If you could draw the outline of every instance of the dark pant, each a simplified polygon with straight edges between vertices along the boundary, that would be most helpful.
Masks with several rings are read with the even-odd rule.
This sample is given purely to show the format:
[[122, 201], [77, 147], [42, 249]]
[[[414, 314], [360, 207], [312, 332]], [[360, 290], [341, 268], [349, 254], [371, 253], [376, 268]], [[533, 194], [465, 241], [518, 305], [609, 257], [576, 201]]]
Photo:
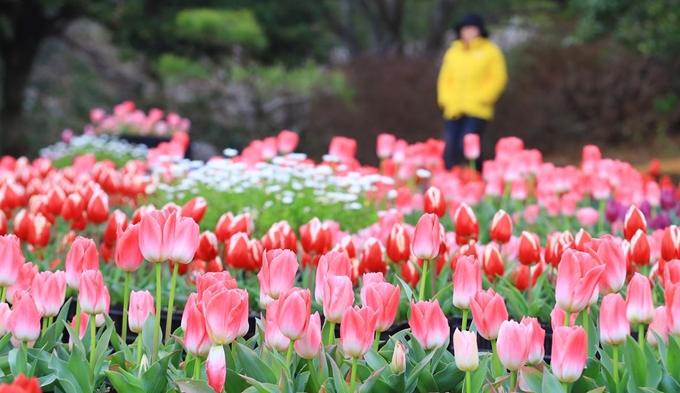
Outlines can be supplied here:
[[[463, 139], [466, 134], [474, 133], [479, 135], [481, 139], [487, 121], [479, 118], [464, 116], [454, 120], [449, 120], [445, 122], [445, 136], [444, 134], [445, 145], [444, 156], [445, 166], [447, 170], [466, 161], [463, 152]], [[479, 172], [482, 168], [482, 158], [480, 153], [480, 157], [476, 161], [476, 167]]]

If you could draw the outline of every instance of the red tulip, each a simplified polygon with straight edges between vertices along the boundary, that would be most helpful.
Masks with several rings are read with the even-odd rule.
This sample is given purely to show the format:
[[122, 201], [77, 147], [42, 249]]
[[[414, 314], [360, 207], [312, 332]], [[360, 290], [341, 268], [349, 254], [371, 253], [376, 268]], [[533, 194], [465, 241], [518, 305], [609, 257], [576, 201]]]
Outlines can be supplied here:
[[600, 278], [599, 287], [599, 293], [604, 294], [617, 292], [623, 287], [626, 277], [626, 262], [622, 247], [614, 242], [612, 236], [606, 236], [600, 239], [593, 239], [586, 247], [589, 253], [597, 260], [604, 264], [605, 268]]
[[632, 263], [643, 266], [650, 264], [651, 254], [651, 249], [648, 237], [642, 230], [638, 230], [635, 234], [630, 241], [630, 246], [628, 252]]
[[30, 224], [31, 216], [25, 209], [21, 209], [14, 218], [13, 227], [13, 232], [17, 237], [23, 241], [27, 241], [30, 228]]
[[242, 336], [247, 332], [248, 326], [248, 291], [240, 289], [223, 290], [216, 293], [210, 293], [208, 297], [204, 294], [204, 302], [206, 322], [206, 326], [212, 342], [217, 345], [223, 345], [228, 344], [237, 338]]
[[408, 260], [410, 256], [410, 238], [402, 223], [395, 223], [389, 233], [386, 242], [386, 249], [387, 255], [393, 263], [397, 263], [404, 262]]
[[352, 235], [346, 235], [341, 239], [339, 243], [334, 250], [344, 253], [351, 259], [357, 258], [357, 252], [355, 243], [353, 239]]
[[571, 327], [560, 326], [555, 329], [553, 333], [553, 341], [551, 359], [551, 364], [552, 372], [559, 381], [566, 383], [571, 383], [576, 381], [581, 375], [585, 366], [587, 355], [587, 336], [584, 330], [581, 326]]
[[539, 263], [533, 266], [529, 266], [521, 264], [515, 264], [514, 268], [510, 274], [510, 281], [513, 282], [516, 288], [521, 291], [527, 290], [529, 286], [529, 278], [531, 275], [531, 283], [532, 287], [535, 285], [538, 279], [544, 271], [545, 265], [544, 263]]
[[164, 262], [171, 258], [176, 242], [177, 215], [172, 213], [168, 210], [156, 210], [146, 213], [141, 219], [139, 229], [139, 246], [142, 254], [146, 260], [153, 263]]
[[436, 214], [440, 219], [444, 216], [446, 212], [446, 201], [440, 189], [436, 187], [432, 186], [424, 193], [424, 212], [427, 213]]
[[680, 258], [680, 229], [675, 225], [671, 225], [665, 229], [661, 244], [661, 257], [666, 261]]
[[464, 202], [460, 204], [455, 213], [453, 219], [455, 227], [457, 243], [460, 245], [467, 244], [469, 240], [477, 240], [479, 233], [479, 223], [472, 209]]
[[625, 216], [623, 227], [623, 233], [626, 240], [630, 241], [639, 229], [644, 233], [646, 232], [647, 226], [646, 220], [644, 215], [635, 205], [631, 205]]
[[226, 381], [227, 370], [226, 369], [226, 359], [223, 346], [221, 345], [215, 345], [210, 349], [209, 354], [206, 360], [206, 370], [208, 385], [216, 392], [222, 392]]
[[479, 363], [479, 357], [476, 334], [474, 332], [462, 331], [462, 333], [457, 327], [453, 335], [453, 347], [456, 366], [459, 370], [467, 372], [477, 370]]
[[512, 236], [512, 232], [513, 226], [511, 217], [508, 213], [501, 209], [495, 213], [490, 226], [490, 236], [491, 240], [500, 244], [504, 244], [509, 242]]
[[343, 312], [354, 303], [354, 293], [351, 279], [346, 276], [326, 276], [326, 280], [324, 285], [323, 306], [323, 312], [325, 317], [329, 322], [336, 323], [341, 323]]
[[61, 210], [61, 214], [64, 220], [71, 221], [81, 221], [84, 217], [85, 203], [82, 197], [78, 193], [74, 193], [67, 196], [65, 201]]
[[309, 290], [294, 287], [282, 291], [279, 300], [278, 313], [276, 317], [279, 328], [283, 335], [292, 340], [298, 340], [302, 338], [306, 332], [310, 321], [311, 305], [311, 295]]
[[529, 354], [527, 363], [534, 365], [539, 364], [543, 361], [545, 349], [544, 339], [545, 341], [545, 330], [540, 325], [537, 318], [523, 317], [520, 323], [525, 326], [531, 326], [531, 336], [529, 339]]
[[78, 236], [74, 241], [66, 257], [65, 264], [66, 281], [69, 287], [78, 291], [80, 277], [85, 270], [97, 270], [99, 267], [99, 256], [94, 240]]
[[37, 266], [30, 262], [22, 264], [17, 280], [13, 284], [7, 288], [7, 299], [10, 303], [14, 303], [14, 295], [19, 292], [29, 290], [30, 287], [35, 277], [38, 273], [38, 266]]
[[599, 325], [600, 329], [600, 339], [604, 345], [623, 345], [630, 332], [630, 324], [626, 315], [626, 304], [623, 298], [619, 293], [614, 294], [609, 294], [604, 297], [601, 304], [599, 317], [600, 319]]
[[315, 312], [311, 317], [306, 332], [302, 338], [295, 341], [294, 348], [299, 356], [305, 359], [313, 359], [319, 356], [322, 346], [322, 333], [319, 313]]
[[531, 347], [531, 341], [533, 334], [531, 323], [527, 325], [518, 323], [515, 321], [509, 320], [503, 322], [498, 333], [497, 344], [497, 355], [504, 366], [511, 371], [517, 371], [527, 363]]
[[20, 240], [14, 235], [5, 235], [0, 237], [0, 287], [8, 287], [14, 284], [19, 276], [22, 266], [24, 265], [25, 259], [22, 253], [20, 245]]
[[204, 197], [198, 196], [193, 198], [184, 204], [181, 209], [181, 216], [186, 217], [192, 218], [196, 223], [200, 223], [205, 214], [207, 207], [208, 207], [207, 202]]
[[206, 326], [205, 309], [202, 303], [189, 304], [188, 301], [184, 313], [186, 316], [186, 325], [183, 324], [184, 335], [183, 344], [188, 354], [197, 357], [204, 357], [208, 355], [211, 345], [210, 337]]
[[480, 154], [480, 135], [473, 133], [469, 133], [464, 135], [463, 141], [464, 147], [463, 145], [464, 156], [469, 160], [475, 160], [479, 158]]
[[5, 214], [1, 209], [0, 211], [0, 236], [5, 236], [8, 232], [8, 222], [7, 218]]
[[458, 259], [455, 271], [453, 275], [453, 304], [457, 307], [463, 309], [470, 309], [470, 300], [476, 293], [482, 289], [481, 270], [480, 263], [475, 257], [469, 256], [463, 256]]
[[300, 239], [304, 251], [308, 253], [323, 254], [327, 252], [331, 248], [332, 242], [330, 230], [326, 224], [322, 224], [318, 218], [314, 217], [309, 223], [305, 224], [300, 227]]
[[157, 210], [154, 205], [150, 204], [150, 205], [141, 206], [137, 209], [134, 212], [132, 217], [131, 224], [137, 224], [141, 222], [141, 218], [148, 213]]
[[132, 332], [138, 333], [142, 333], [144, 325], [149, 315], [155, 315], [155, 310], [154, 299], [149, 291], [130, 291], [129, 316], [129, 327]]
[[82, 311], [90, 315], [103, 314], [106, 310], [106, 300], [105, 287], [102, 274], [99, 270], [85, 270], [82, 274], [79, 280], [79, 295], [78, 300], [81, 306]]
[[654, 316], [654, 308], [651, 290], [651, 284], [648, 278], [638, 273], [635, 273], [629, 283], [626, 302], [626, 311], [628, 319], [631, 323], [636, 324], [642, 323], [647, 324], [652, 323]]
[[494, 282], [496, 276], [503, 277], [505, 270], [503, 262], [502, 257], [499, 250], [496, 246], [492, 244], [488, 244], [485, 248], [483, 258], [483, 263], [482, 263], [484, 272], [490, 282]]
[[502, 323], [508, 319], [508, 312], [503, 297], [491, 288], [487, 291], [480, 290], [470, 299], [470, 307], [472, 312], [472, 316], [479, 334], [487, 340], [493, 340], [497, 339], [499, 330]]
[[585, 229], [581, 228], [577, 233], [574, 239], [574, 247], [577, 251], [586, 252], [589, 250], [587, 248], [589, 243], [592, 241], [592, 237]]
[[38, 339], [41, 331], [41, 320], [42, 316], [36, 305], [32, 294], [23, 291], [17, 293], [11, 312], [7, 318], [6, 324], [7, 330], [12, 333], [14, 339], [24, 342], [32, 342]]
[[326, 278], [331, 275], [351, 277], [352, 266], [346, 254], [336, 251], [330, 251], [320, 257], [317, 268], [315, 280], [315, 301], [323, 306], [324, 300], [324, 295]]
[[228, 242], [225, 251], [225, 260], [228, 266], [246, 269], [247, 268], [251, 268], [250, 259], [251, 246], [246, 233], [240, 232], [233, 235]]
[[387, 272], [387, 267], [384, 256], [385, 252], [383, 245], [377, 238], [372, 237], [365, 242], [363, 248], [359, 268], [359, 275], [368, 272], [380, 272], [384, 274]]
[[596, 289], [605, 266], [598, 263], [598, 261], [589, 254], [570, 249], [564, 252], [562, 259], [559, 265], [555, 290], [556, 303], [564, 310], [570, 312], [577, 313], [586, 308]]
[[401, 276], [405, 282], [412, 286], [412, 287], [416, 287], [420, 279], [420, 274], [413, 262], [409, 260], [405, 262], [402, 266], [401, 271]]
[[36, 274], [31, 285], [31, 291], [38, 309], [44, 317], [54, 317], [58, 315], [63, 304], [66, 292], [66, 279], [64, 271], [57, 271], [53, 272], [47, 271]]
[[29, 379], [23, 374], [19, 374], [13, 381], [10, 385], [7, 383], [0, 385], [0, 393], [41, 393], [42, 391], [38, 379], [34, 377]]
[[96, 191], [89, 200], [87, 207], [87, 216], [89, 221], [93, 223], [99, 224], [107, 221], [109, 217], [109, 203], [108, 196], [105, 192], [101, 191]]
[[361, 308], [357, 307], [348, 307], [343, 314], [340, 329], [340, 340], [342, 351], [346, 356], [357, 358], [362, 357], [370, 349], [374, 339], [375, 334], [376, 316], [372, 308], [365, 307]]
[[529, 232], [523, 231], [520, 237], [518, 249], [518, 258], [520, 262], [524, 265], [532, 265], [541, 261], [540, 253], [540, 245], [536, 236]]
[[139, 236], [139, 224], [134, 224], [127, 227], [123, 232], [120, 226], [117, 230], [117, 239], [115, 253], [115, 261], [118, 268], [126, 272], [133, 272], [138, 270], [141, 266], [144, 260], [140, 247]]
[[127, 228], [128, 222], [127, 215], [117, 208], [110, 216], [106, 227], [104, 231], [103, 237], [105, 242], [111, 245], [117, 241], [119, 227], [123, 232]]
[[447, 318], [445, 317], [437, 300], [432, 301], [422, 301], [415, 303], [411, 300], [411, 315], [409, 321], [413, 337], [417, 340], [425, 350], [429, 350], [439, 348], [445, 344], [450, 332]]
[[361, 291], [362, 307], [369, 307], [375, 311], [376, 317], [376, 331], [383, 332], [389, 329], [393, 324], [397, 314], [400, 297], [400, 287], [385, 282], [379, 283], [373, 283], [367, 284], [364, 281], [364, 286]]
[[[667, 324], [671, 332], [676, 335], [680, 335], [680, 282], [672, 282], [670, 278], [667, 278], [664, 288], [664, 293], [666, 309], [668, 314], [667, 319]], [[676, 261], [676, 265], [680, 264], [680, 262]]]
[[36, 214], [38, 215], [33, 216], [31, 220], [29, 220], [28, 243], [36, 247], [46, 247], [49, 242], [50, 238], [51, 223], [40, 213]]
[[411, 249], [414, 256], [419, 259], [428, 260], [434, 259], [439, 253], [441, 241], [441, 229], [438, 217], [434, 214], [425, 213], [418, 221], [414, 231], [413, 240], [411, 244]]
[[659, 336], [664, 343], [668, 344], [668, 334], [671, 332], [670, 327], [668, 324], [668, 317], [671, 313], [667, 311], [667, 306], [660, 306], [655, 309], [653, 322], [649, 325], [649, 329], [647, 331], [646, 337], [648, 341], [652, 347], [657, 348], [658, 344], [656, 337], [654, 333]]
[[279, 300], [274, 300], [266, 307], [265, 326], [265, 344], [269, 347], [277, 350], [280, 352], [286, 351], [291, 341], [281, 333], [276, 319], [278, 315], [278, 310], [280, 302]]

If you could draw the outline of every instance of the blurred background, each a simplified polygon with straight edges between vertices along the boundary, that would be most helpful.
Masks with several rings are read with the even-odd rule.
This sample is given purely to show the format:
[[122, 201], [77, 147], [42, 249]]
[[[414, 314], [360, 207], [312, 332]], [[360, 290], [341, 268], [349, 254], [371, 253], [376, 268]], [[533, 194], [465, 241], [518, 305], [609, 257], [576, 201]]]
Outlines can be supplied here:
[[653, 157], [677, 157], [680, 126], [680, 50], [680, 1], [672, 0], [199, 0], [0, 0], [0, 123], [3, 154], [35, 156], [40, 148], [59, 140], [62, 129], [69, 128], [80, 134], [92, 108], [110, 109], [124, 100], [132, 100], [142, 109], [157, 108], [174, 111], [191, 120], [191, 141], [203, 141], [220, 151], [226, 147], [241, 148], [250, 141], [290, 129], [300, 134], [300, 150], [318, 158], [326, 152], [331, 136], [342, 135], [359, 140], [358, 160], [376, 165], [375, 142], [377, 134], [387, 132], [411, 142], [442, 136], [443, 122], [436, 100], [436, 81], [443, 53], [454, 38], [452, 25], [465, 14], [473, 11], [485, 17], [493, 39], [506, 54], [510, 79], [482, 145], [489, 155], [497, 138], [513, 135], [523, 138], [527, 147], [541, 149], [546, 158], [562, 164], [578, 161], [583, 144], [599, 143], [604, 155], [642, 163]]

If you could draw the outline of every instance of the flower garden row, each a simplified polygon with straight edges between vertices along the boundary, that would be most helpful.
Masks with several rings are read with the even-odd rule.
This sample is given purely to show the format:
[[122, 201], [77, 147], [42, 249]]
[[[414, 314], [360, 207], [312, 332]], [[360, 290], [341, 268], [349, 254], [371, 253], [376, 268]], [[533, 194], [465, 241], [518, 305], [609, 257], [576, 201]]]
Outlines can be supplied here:
[[[524, 150], [520, 139], [501, 139], [495, 159], [486, 163], [482, 176], [472, 170], [443, 171], [440, 140], [410, 145], [384, 134], [378, 140], [381, 168], [361, 166], [354, 157], [356, 141], [336, 137], [322, 163], [314, 163], [295, 151], [296, 135], [285, 131], [276, 138], [254, 142], [238, 155], [231, 151], [203, 165], [149, 150], [151, 160], [131, 160], [119, 165], [90, 154], [71, 157], [69, 165], [58, 169], [49, 157], [32, 161], [4, 157], [0, 162], [0, 288], [0, 364], [1, 380], [49, 391], [216, 392], [265, 391], [547, 391], [679, 391], [680, 277], [680, 230], [675, 226], [677, 205], [674, 186], [667, 177], [656, 180], [634, 170], [629, 164], [600, 158], [598, 148], [587, 146], [581, 166], [560, 168], [541, 161], [540, 152]], [[186, 144], [184, 136], [168, 143]], [[175, 311], [182, 322], [172, 326]], [[475, 145], [465, 153], [474, 159]], [[120, 322], [113, 311], [122, 309]]]

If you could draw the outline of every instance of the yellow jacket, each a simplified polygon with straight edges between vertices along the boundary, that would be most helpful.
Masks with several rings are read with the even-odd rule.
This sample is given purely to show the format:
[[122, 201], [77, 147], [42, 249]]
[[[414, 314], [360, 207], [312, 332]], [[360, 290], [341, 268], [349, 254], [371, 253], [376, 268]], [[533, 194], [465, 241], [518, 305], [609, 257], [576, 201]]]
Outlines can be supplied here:
[[500, 49], [491, 41], [481, 36], [471, 41], [468, 49], [460, 40], [455, 40], [445, 54], [438, 80], [438, 103], [446, 119], [454, 119], [464, 115], [488, 120], [493, 117], [493, 106], [505, 88], [507, 80], [507, 72], [504, 57]]

